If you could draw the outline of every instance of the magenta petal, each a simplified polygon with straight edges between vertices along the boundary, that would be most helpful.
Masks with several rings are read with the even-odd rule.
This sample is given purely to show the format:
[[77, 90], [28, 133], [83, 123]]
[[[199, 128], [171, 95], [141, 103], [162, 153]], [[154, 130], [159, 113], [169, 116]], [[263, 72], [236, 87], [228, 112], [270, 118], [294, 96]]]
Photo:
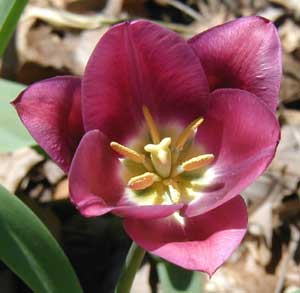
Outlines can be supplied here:
[[225, 204], [205, 214], [196, 217], [184, 219], [185, 223], [181, 224], [172, 216], [167, 218], [149, 221], [145, 220], [139, 220], [125, 219], [124, 224], [126, 230], [130, 237], [139, 245], [146, 250], [186, 269], [203, 271], [211, 275], [226, 261], [242, 240], [245, 234], [247, 226], [247, 213], [245, 204], [241, 196], [237, 196]]
[[112, 212], [117, 215], [123, 217], [127, 218], [144, 219], [156, 219], [165, 217], [170, 215], [179, 210], [183, 207], [183, 204], [176, 204], [172, 205], [161, 205], [143, 206], [127, 205], [116, 207]]
[[212, 92], [211, 102], [205, 121], [198, 131], [196, 139], [199, 144], [203, 145], [206, 152], [215, 154], [215, 160], [212, 166], [207, 170], [207, 183], [199, 193], [199, 199], [189, 204], [184, 213], [187, 216], [195, 216], [214, 208], [229, 200], [237, 194], [241, 192], [260, 175], [266, 168], [274, 156], [280, 135], [280, 128], [277, 120], [274, 114], [252, 94], [245, 91], [232, 89], [223, 89]]
[[261, 17], [254, 16], [241, 18], [213, 28], [192, 38], [189, 43], [198, 55], [208, 78], [211, 90], [219, 88], [237, 88], [247, 90], [255, 94], [266, 103], [273, 112], [278, 104], [278, 96], [282, 70], [280, 41], [275, 26], [269, 21]]
[[81, 110], [81, 82], [80, 78], [67, 76], [48, 79], [35, 83], [26, 89], [17, 97], [13, 103], [21, 119], [31, 134], [42, 148], [46, 151], [61, 168], [67, 173], [75, 150], [83, 134], [83, 130]]
[[149, 107], [153, 115], [161, 119], [168, 121], [172, 118], [182, 119], [189, 123], [193, 117], [199, 116], [199, 109], [204, 109], [207, 102], [208, 84], [201, 65], [196, 55], [187, 43], [178, 35], [171, 31], [151, 22], [140, 20], [142, 21], [127, 22], [114, 26], [104, 35], [96, 47], [88, 63], [83, 79], [83, 117], [86, 130], [99, 129], [114, 141], [122, 142], [137, 131], [138, 127], [144, 120], [142, 114], [142, 106], [145, 105]]
[[107, 139], [98, 129], [85, 134], [80, 143], [74, 156], [69, 173], [69, 188], [72, 201], [84, 216], [96, 216], [109, 212], [118, 201], [123, 193], [123, 188], [118, 175], [118, 170], [119, 162], [115, 154], [110, 147]]

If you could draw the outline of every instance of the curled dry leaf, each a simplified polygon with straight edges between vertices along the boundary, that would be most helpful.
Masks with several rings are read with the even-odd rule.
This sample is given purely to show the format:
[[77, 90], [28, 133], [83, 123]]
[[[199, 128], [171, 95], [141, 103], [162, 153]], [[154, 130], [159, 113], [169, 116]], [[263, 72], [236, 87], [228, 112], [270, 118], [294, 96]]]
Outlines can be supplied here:
[[[282, 116], [284, 120], [287, 124], [297, 126], [295, 125], [300, 125], [300, 112], [299, 110], [287, 109], [283, 109], [281, 113]], [[299, 89], [298, 93], [300, 93], [300, 84], [297, 85], [299, 85]]]
[[269, 6], [264, 9], [258, 12], [258, 16], [259, 15], [268, 19], [272, 21], [273, 22], [277, 21], [277, 20], [285, 14], [284, 10], [280, 8]]
[[54, 191], [53, 196], [53, 200], [60, 200], [67, 199], [69, 196], [68, 180], [66, 178], [59, 183], [57, 185]]
[[43, 166], [43, 172], [48, 181], [52, 184], [57, 184], [65, 175], [65, 174], [53, 161], [49, 160], [45, 162], [45, 163]]
[[279, 33], [281, 38], [283, 49], [287, 52], [291, 53], [292, 52], [300, 46], [300, 31], [298, 25], [294, 24], [296, 23], [289, 19], [288, 20], [284, 22], [284, 23], [279, 29]]
[[271, 165], [270, 169], [275, 171], [282, 172], [288, 175], [300, 177], [300, 167], [299, 169], [300, 163], [300, 125], [297, 126], [293, 125], [283, 125], [281, 133], [281, 141], [278, 147], [276, 155], [274, 160]]
[[44, 159], [41, 155], [38, 154], [33, 150], [29, 148], [24, 148], [12, 153], [8, 153], [0, 154], [0, 183], [11, 192], [14, 193], [17, 189], [19, 185], [22, 180], [27, 174], [31, 169], [33, 167]]

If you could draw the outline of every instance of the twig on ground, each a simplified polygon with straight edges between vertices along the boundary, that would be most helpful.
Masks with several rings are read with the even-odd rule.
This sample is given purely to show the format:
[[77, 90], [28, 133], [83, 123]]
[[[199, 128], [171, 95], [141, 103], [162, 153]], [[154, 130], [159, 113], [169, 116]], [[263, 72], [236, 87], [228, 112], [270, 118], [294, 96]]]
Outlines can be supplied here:
[[108, 16], [115, 17], [117, 17], [121, 15], [123, 6], [123, 0], [108, 0], [103, 11], [104, 14]]
[[108, 16], [102, 13], [98, 13], [93, 15], [82, 15], [52, 8], [46, 8], [29, 5], [28, 6], [23, 16], [23, 19], [36, 18], [44, 21], [54, 26], [59, 27], [65, 27], [77, 29], [95, 29], [100, 27], [105, 24], [109, 25], [110, 24], [114, 24], [128, 18], [123, 16], [118, 17], [114, 17]]
[[196, 11], [190, 7], [183, 3], [177, 0], [156, 0], [156, 2], [162, 5], [168, 5], [173, 7], [177, 9], [194, 19], [198, 21], [202, 19], [202, 16]]
[[294, 256], [300, 240], [300, 233], [299, 229], [295, 226], [291, 224], [291, 240], [289, 244], [288, 250], [284, 260], [283, 261], [281, 269], [279, 276], [274, 293], [281, 293], [284, 286], [285, 279], [288, 268], [290, 262]]
[[248, 213], [249, 217], [261, 206], [267, 201], [274, 201], [278, 194], [282, 190], [282, 186], [275, 180], [274, 179], [274, 183], [271, 187], [270, 185], [270, 189], [266, 197], [264, 197], [259, 201], [248, 209]]
[[[52, 8], [45, 8], [28, 5], [28, 6], [22, 18], [22, 21], [25, 22], [30, 19], [38, 19], [46, 22], [56, 27], [63, 27], [75, 29], [95, 29], [99, 28], [104, 25], [111, 25], [128, 19], [128, 17], [123, 15], [118, 17], [108, 16], [103, 13], [99, 13], [92, 15], [84, 15], [73, 13], [68, 12]], [[191, 33], [191, 29], [187, 26], [175, 23], [164, 22], [160, 21], [154, 21], [157, 23], [177, 32], [187, 34]]]

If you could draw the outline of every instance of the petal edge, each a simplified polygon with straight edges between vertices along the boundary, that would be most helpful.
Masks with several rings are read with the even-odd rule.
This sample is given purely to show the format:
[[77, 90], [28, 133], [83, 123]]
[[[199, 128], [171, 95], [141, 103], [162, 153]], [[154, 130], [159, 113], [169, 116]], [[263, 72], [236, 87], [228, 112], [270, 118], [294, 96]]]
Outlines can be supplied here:
[[187, 218], [184, 227], [175, 220], [170, 217], [162, 219], [150, 221], [125, 219], [124, 224], [125, 230], [135, 242], [146, 250], [186, 269], [192, 270], [205, 271], [211, 276], [230, 256], [240, 243], [246, 233], [247, 223], [247, 215], [246, 206], [241, 196], [237, 196], [223, 205], [205, 214], [191, 218]]
[[257, 16], [251, 16], [241, 18], [210, 29], [194, 37], [188, 41], [198, 56], [208, 77], [211, 90], [222, 88], [237, 88], [247, 90], [253, 93], [257, 96], [274, 112], [279, 102], [278, 98], [282, 72], [281, 49], [278, 33], [274, 25], [267, 19]]
[[31, 85], [20, 94], [12, 103], [16, 109], [23, 123], [37, 142], [64, 171], [68, 172], [71, 161], [76, 148], [83, 133], [83, 128], [81, 110], [81, 81], [79, 77], [66, 76], [62, 76], [44, 80]]

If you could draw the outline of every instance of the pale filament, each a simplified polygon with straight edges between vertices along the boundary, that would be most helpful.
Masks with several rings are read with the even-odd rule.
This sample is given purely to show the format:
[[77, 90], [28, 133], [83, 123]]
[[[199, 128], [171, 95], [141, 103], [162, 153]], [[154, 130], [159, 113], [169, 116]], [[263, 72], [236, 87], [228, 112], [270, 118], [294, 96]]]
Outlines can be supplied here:
[[163, 184], [167, 186], [169, 191], [169, 197], [172, 203], [175, 203], [179, 201], [180, 197], [180, 188], [175, 180], [171, 179], [167, 179], [163, 181]]

